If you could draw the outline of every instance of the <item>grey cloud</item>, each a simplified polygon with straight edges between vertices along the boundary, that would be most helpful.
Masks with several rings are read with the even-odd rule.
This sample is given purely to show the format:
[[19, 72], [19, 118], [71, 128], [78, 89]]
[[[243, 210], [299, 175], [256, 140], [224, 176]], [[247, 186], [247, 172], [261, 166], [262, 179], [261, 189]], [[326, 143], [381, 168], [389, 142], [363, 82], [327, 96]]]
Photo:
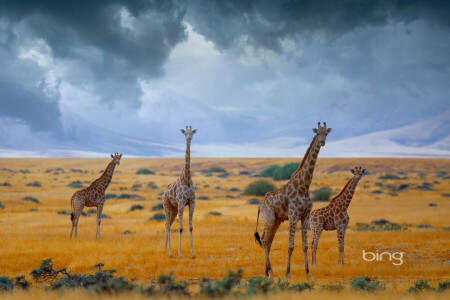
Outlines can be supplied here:
[[241, 51], [247, 46], [281, 52], [285, 49], [283, 45], [286, 39], [311, 38], [316, 34], [323, 35], [327, 40], [332, 40], [348, 32], [360, 27], [385, 25], [391, 20], [396, 21], [411, 22], [417, 20], [423, 20], [446, 27], [450, 27], [450, 3], [446, 1], [392, 1], [388, 0], [376, 1], [355, 1], [351, 0], [341, 1], [328, 0], [322, 1], [309, 0], [297, 1], [262, 1], [258, 0], [246, 1], [234, 0], [228, 1], [214, 0], [210, 1], [194, 0], [189, 3], [188, 12], [188, 19], [193, 25], [195, 30], [213, 42], [221, 50]]
[[[104, 100], [128, 101], [131, 106], [139, 106], [140, 91], [137, 82], [141, 78], [149, 78], [162, 75], [162, 67], [173, 47], [186, 38], [185, 27], [182, 22], [186, 9], [185, 1], [104, 1], [0, 1], [0, 21], [7, 25], [3, 29], [10, 42], [4, 45], [11, 45], [11, 40], [43, 39], [50, 48], [52, 57], [70, 63], [80, 65], [67, 76], [75, 82], [87, 79], [84, 83], [92, 85], [96, 93]], [[96, 81], [89, 81], [93, 76]]]

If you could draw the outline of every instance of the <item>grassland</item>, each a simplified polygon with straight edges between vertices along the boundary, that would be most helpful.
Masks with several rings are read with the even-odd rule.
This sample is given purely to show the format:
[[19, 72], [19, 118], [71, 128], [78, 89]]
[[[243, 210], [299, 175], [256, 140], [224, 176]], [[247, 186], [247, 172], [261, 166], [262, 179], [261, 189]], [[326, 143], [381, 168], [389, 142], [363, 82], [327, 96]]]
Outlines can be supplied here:
[[[103, 262], [107, 268], [117, 269], [117, 274], [143, 284], [154, 282], [158, 274], [173, 272], [176, 277], [188, 281], [195, 286], [203, 276], [214, 278], [222, 277], [228, 269], [243, 268], [245, 278], [264, 274], [264, 257], [262, 249], [255, 243], [253, 237], [256, 221], [257, 206], [247, 203], [253, 196], [244, 196], [243, 191], [247, 185], [259, 179], [254, 176], [271, 164], [283, 165], [297, 159], [253, 158], [193, 158], [191, 164], [194, 183], [198, 189], [194, 222], [194, 246], [198, 258], [189, 257], [189, 234], [183, 234], [182, 246], [184, 258], [170, 258], [164, 254], [164, 221], [148, 220], [157, 212], [151, 209], [161, 202], [160, 195], [167, 185], [176, 179], [183, 165], [183, 159], [133, 159], [123, 158], [115, 173], [107, 192], [117, 196], [107, 200], [103, 213], [110, 217], [102, 220], [100, 242], [95, 239], [96, 226], [95, 213], [80, 217], [77, 240], [69, 240], [71, 224], [66, 212], [70, 212], [70, 198], [77, 189], [69, 186], [78, 180], [77, 185], [88, 186], [109, 163], [109, 159], [0, 159], [0, 201], [4, 207], [0, 212], [0, 275], [15, 276], [26, 275], [40, 264], [43, 259], [51, 257], [56, 268], [67, 268], [76, 273], [92, 272], [96, 263]], [[317, 257], [318, 266], [310, 268], [315, 286], [338, 282], [346, 287], [355, 276], [372, 276], [384, 283], [387, 289], [382, 294], [363, 296], [369, 299], [376, 297], [389, 298], [414, 297], [403, 293], [417, 278], [425, 277], [433, 284], [450, 278], [450, 196], [450, 178], [441, 171], [450, 171], [450, 159], [318, 159], [311, 190], [327, 186], [337, 195], [351, 175], [348, 169], [361, 165], [370, 172], [360, 182], [349, 209], [350, 223], [346, 236], [345, 251], [346, 267], [337, 267], [338, 254], [336, 232], [324, 232], [321, 237]], [[271, 261], [275, 275], [284, 276], [286, 266], [288, 234], [286, 221], [279, 229], [272, 246]], [[398, 267], [389, 261], [367, 262], [362, 259], [362, 250], [375, 251], [404, 252], [404, 263]], [[303, 264], [300, 233], [298, 231], [291, 269], [292, 282], [306, 281]], [[368, 223], [383, 218], [402, 225], [404, 229], [395, 231], [355, 231], [356, 223]], [[172, 251], [177, 254], [179, 222], [175, 221], [172, 234]], [[38, 289], [28, 292], [27, 297], [60, 297]], [[343, 298], [362, 297], [346, 290], [338, 295]], [[140, 168], [146, 168], [156, 173], [148, 175], [135, 174]], [[215, 166], [223, 168], [227, 172], [201, 172]], [[89, 295], [74, 291], [65, 298], [78, 298]], [[396, 174], [399, 179], [378, 179], [385, 173]], [[24, 296], [22, 291], [6, 295], [12, 299]], [[324, 206], [328, 202], [315, 202], [312, 209]], [[287, 181], [276, 181], [266, 178], [278, 187]], [[144, 209], [129, 210], [134, 205], [142, 205]], [[183, 227], [187, 228], [188, 215], [186, 210]], [[301, 297], [317, 297], [315, 291]], [[335, 296], [326, 292], [320, 293], [325, 298]]]

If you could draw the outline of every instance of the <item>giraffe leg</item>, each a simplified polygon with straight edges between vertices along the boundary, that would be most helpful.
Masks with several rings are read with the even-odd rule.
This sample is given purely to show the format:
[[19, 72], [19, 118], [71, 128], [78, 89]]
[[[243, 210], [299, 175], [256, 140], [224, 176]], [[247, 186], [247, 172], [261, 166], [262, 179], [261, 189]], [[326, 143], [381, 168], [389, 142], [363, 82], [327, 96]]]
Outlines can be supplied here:
[[103, 204], [98, 206], [97, 207], [97, 239], [100, 239], [100, 231], [101, 217], [103, 208]]
[[286, 278], [290, 278], [290, 270], [292, 253], [294, 249], [295, 233], [296, 228], [298, 220], [293, 218], [292, 217], [289, 221], [289, 237], [288, 250], [287, 269], [286, 274]]
[[179, 248], [178, 255], [180, 258], [182, 257], [181, 244], [183, 228], [182, 219], [183, 219], [183, 215], [185, 204], [180, 202], [178, 208], [179, 226]]
[[263, 232], [261, 238], [261, 242], [263, 246], [265, 253], [265, 262], [266, 260], [265, 269], [265, 276], [272, 277], [273, 277], [273, 272], [271, 266], [269, 255], [270, 254], [270, 250], [275, 234], [281, 223], [281, 222], [277, 221], [273, 221], [276, 223], [270, 224], [264, 224]]
[[169, 256], [172, 257], [171, 245], [170, 238], [170, 230], [173, 223], [177, 214], [177, 209], [169, 203], [164, 203], [166, 215], [166, 235], [165, 252], [168, 244], [169, 250]]
[[337, 230], [338, 244], [339, 250], [339, 254], [338, 265], [344, 266], [344, 240], [346, 228], [345, 227], [343, 228], [338, 228]]
[[309, 277], [309, 273], [308, 254], [308, 240], [307, 242], [308, 236], [308, 232], [309, 222], [308, 218], [310, 217], [305, 217], [307, 218], [302, 219], [301, 229], [302, 237], [302, 248], [304, 256], [305, 268], [306, 276]]
[[316, 254], [320, 237], [323, 230], [323, 228], [322, 227], [315, 224], [313, 224], [311, 225], [312, 237], [311, 247], [312, 255], [312, 260], [311, 264], [314, 265], [316, 265], [317, 264], [316, 259]]
[[80, 215], [81, 217], [81, 212], [80, 214], [78, 214], [74, 216], [75, 220], [75, 239], [77, 236], [77, 228]]
[[75, 225], [74, 227], [75, 221], [75, 216], [73, 215], [73, 211], [72, 214], [71, 220], [72, 226], [70, 235], [70, 239], [72, 239], [72, 237], [74, 229]]
[[191, 253], [194, 258], [196, 257], [193, 246], [193, 218], [195, 206], [195, 202], [193, 199], [189, 205], [189, 223], [190, 241]]

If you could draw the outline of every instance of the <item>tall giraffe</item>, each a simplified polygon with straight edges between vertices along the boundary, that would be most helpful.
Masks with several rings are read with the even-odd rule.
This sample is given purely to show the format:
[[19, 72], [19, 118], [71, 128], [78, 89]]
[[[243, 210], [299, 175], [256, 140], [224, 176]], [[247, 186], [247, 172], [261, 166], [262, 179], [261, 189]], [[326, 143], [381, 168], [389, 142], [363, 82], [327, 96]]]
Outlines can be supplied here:
[[108, 165], [103, 174], [88, 187], [84, 189], [76, 191], [73, 195], [71, 199], [72, 212], [71, 213], [72, 228], [70, 236], [71, 239], [75, 227], [75, 237], [77, 237], [77, 227], [79, 218], [85, 206], [88, 207], [97, 207], [97, 238], [100, 239], [100, 226], [103, 207], [106, 199], [105, 195], [105, 191], [110, 183], [113, 175], [116, 164], [120, 166], [120, 161], [122, 154], [115, 153], [114, 155], [111, 154], [112, 161]]
[[195, 187], [191, 178], [190, 165], [190, 148], [192, 137], [196, 133], [196, 129], [192, 130], [192, 126], [186, 126], [186, 130], [181, 129], [181, 132], [185, 135], [186, 141], [185, 163], [184, 168], [178, 179], [174, 182], [168, 185], [162, 196], [166, 219], [165, 251], [167, 250], [167, 246], [169, 246], [169, 256], [172, 256], [170, 237], [170, 229], [178, 212], [179, 220], [179, 248], [178, 253], [179, 257], [182, 257], [181, 246], [181, 240], [183, 228], [182, 220], [183, 216], [183, 212], [186, 205], [189, 205], [189, 225], [191, 254], [195, 258], [195, 254], [193, 246], [193, 238], [192, 234], [193, 228], [193, 217], [195, 206]]
[[316, 265], [316, 253], [320, 236], [323, 230], [330, 231], [337, 230], [339, 253], [338, 265], [344, 265], [344, 243], [345, 233], [349, 222], [349, 218], [347, 211], [358, 183], [365, 172], [365, 169], [356, 167], [355, 169], [351, 169], [351, 171], [354, 175], [354, 177], [350, 179], [339, 194], [331, 200], [329, 204], [325, 207], [312, 211], [310, 218], [310, 226], [312, 233], [312, 240], [311, 244], [312, 254], [312, 265]]
[[[322, 128], [319, 121], [318, 128], [313, 128], [313, 132], [316, 133], [298, 169], [292, 175], [289, 181], [283, 186], [277, 190], [266, 193], [258, 208], [258, 214], [256, 228], [255, 237], [265, 251], [265, 258], [266, 264], [265, 271], [265, 275], [271, 277], [273, 274], [269, 258], [270, 249], [277, 230], [282, 222], [289, 220], [289, 234], [288, 255], [286, 277], [290, 278], [290, 272], [291, 258], [294, 247], [295, 232], [298, 221], [301, 220], [302, 243], [304, 256], [306, 274], [309, 278], [309, 272], [307, 252], [308, 248], [307, 239], [307, 232], [310, 212], [312, 207], [312, 201], [309, 194], [309, 188], [312, 179], [316, 161], [321, 147], [325, 145], [326, 138], [331, 129], [326, 127], [326, 122]], [[261, 239], [257, 231], [258, 221], [260, 212], [263, 225], [263, 231]]]

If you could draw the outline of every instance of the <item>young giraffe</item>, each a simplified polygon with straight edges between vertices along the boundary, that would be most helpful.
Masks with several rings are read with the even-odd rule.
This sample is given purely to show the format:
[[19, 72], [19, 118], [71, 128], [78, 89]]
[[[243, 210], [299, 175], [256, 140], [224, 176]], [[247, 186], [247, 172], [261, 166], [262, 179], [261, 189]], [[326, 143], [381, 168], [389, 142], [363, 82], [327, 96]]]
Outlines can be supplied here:
[[179, 220], [179, 248], [178, 253], [179, 257], [182, 257], [181, 246], [181, 240], [183, 228], [182, 220], [183, 216], [183, 212], [186, 205], [189, 205], [189, 225], [191, 254], [195, 258], [195, 253], [193, 247], [193, 238], [192, 234], [193, 228], [193, 217], [195, 206], [195, 187], [191, 178], [190, 165], [190, 148], [192, 137], [196, 133], [196, 129], [192, 130], [192, 126], [186, 126], [186, 130], [181, 129], [181, 132], [185, 135], [186, 141], [185, 166], [181, 174], [177, 180], [169, 185], [164, 192], [162, 196], [166, 219], [165, 251], [167, 250], [167, 246], [169, 246], [169, 256], [172, 256], [170, 237], [170, 229], [178, 212]]
[[88, 207], [97, 207], [97, 238], [100, 239], [100, 226], [103, 207], [106, 199], [105, 195], [105, 191], [111, 181], [116, 164], [120, 166], [120, 161], [122, 154], [115, 153], [114, 155], [111, 154], [112, 160], [107, 167], [101, 177], [95, 180], [89, 187], [75, 192], [71, 199], [71, 204], [72, 210], [71, 214], [72, 228], [70, 236], [71, 239], [75, 227], [75, 237], [77, 237], [77, 227], [79, 218], [85, 206]]
[[312, 240], [311, 244], [312, 254], [312, 265], [316, 265], [316, 253], [320, 236], [323, 230], [330, 231], [337, 230], [339, 253], [338, 265], [344, 265], [344, 241], [346, 229], [349, 222], [349, 218], [347, 211], [358, 183], [365, 171], [366, 170], [357, 167], [350, 170], [355, 176], [349, 180], [341, 192], [328, 203], [330, 204], [325, 207], [312, 211], [310, 218], [310, 226], [312, 233]]
[[[322, 128], [319, 121], [318, 128], [312, 128], [316, 134], [311, 143], [298, 169], [292, 175], [288, 183], [283, 186], [278, 190], [267, 193], [259, 205], [255, 236], [260, 245], [264, 247], [266, 264], [265, 271], [265, 275], [271, 277], [273, 274], [269, 258], [269, 254], [273, 239], [281, 223], [289, 219], [289, 234], [288, 255], [286, 277], [290, 278], [290, 272], [291, 258], [294, 247], [295, 232], [298, 221], [301, 220], [302, 243], [304, 256], [306, 274], [309, 278], [309, 272], [307, 251], [308, 247], [307, 240], [307, 232], [310, 212], [312, 207], [312, 202], [309, 193], [310, 184], [312, 179], [316, 161], [321, 147], [325, 145], [325, 141], [328, 133], [331, 132], [331, 128], [327, 128], [325, 122]], [[257, 231], [258, 221], [260, 212], [263, 225], [263, 231], [261, 239]]]

